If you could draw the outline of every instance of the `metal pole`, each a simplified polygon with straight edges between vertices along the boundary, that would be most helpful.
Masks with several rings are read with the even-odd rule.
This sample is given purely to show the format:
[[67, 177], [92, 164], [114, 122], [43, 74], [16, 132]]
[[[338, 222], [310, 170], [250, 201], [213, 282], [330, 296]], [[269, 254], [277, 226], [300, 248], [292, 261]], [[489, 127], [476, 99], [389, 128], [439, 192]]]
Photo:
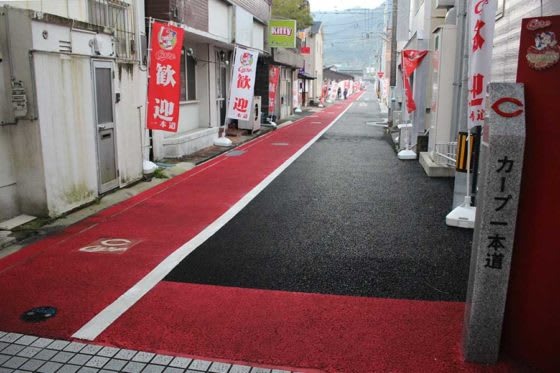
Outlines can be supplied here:
[[[148, 35], [147, 62], [146, 67], [147, 75], [147, 79], [149, 83], [150, 75], [151, 47], [152, 31], [152, 26], [154, 19], [150, 17], [148, 20], [149, 24], [148, 25]], [[148, 157], [150, 161], [154, 160], [153, 132], [153, 131], [148, 129], [148, 139], [149, 153]], [[145, 114], [146, 126], [148, 122], [149, 105], [148, 98], [148, 93], [147, 91], [146, 100], [146, 107]]]
[[390, 82], [390, 86], [395, 88], [396, 84], [396, 70], [397, 62], [396, 64], [397, 52], [397, 25], [398, 19], [397, 15], [398, 11], [398, 0], [393, 0], [392, 8], [391, 43], [391, 61]]

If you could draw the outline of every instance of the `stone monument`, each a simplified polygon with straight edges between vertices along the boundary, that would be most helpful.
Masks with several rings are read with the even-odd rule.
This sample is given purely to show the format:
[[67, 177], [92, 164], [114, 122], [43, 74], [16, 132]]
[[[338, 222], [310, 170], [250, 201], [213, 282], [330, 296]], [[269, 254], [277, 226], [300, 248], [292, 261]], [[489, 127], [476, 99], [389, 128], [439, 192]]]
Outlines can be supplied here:
[[489, 83], [488, 110], [482, 132], [477, 200], [477, 207], [472, 249], [463, 338], [463, 351], [465, 360], [480, 363], [495, 363], [498, 359], [514, 239], [524, 154], [525, 136], [524, 88], [522, 84], [506, 83]]

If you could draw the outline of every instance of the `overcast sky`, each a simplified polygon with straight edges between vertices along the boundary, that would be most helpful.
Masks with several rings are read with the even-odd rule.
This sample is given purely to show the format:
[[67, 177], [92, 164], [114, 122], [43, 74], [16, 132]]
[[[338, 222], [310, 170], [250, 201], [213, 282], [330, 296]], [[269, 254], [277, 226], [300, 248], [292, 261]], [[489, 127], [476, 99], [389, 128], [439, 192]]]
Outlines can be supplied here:
[[380, 5], [384, 0], [309, 0], [312, 12], [317, 11], [325, 11], [342, 10], [346, 9], [359, 7], [360, 8], [374, 8]]

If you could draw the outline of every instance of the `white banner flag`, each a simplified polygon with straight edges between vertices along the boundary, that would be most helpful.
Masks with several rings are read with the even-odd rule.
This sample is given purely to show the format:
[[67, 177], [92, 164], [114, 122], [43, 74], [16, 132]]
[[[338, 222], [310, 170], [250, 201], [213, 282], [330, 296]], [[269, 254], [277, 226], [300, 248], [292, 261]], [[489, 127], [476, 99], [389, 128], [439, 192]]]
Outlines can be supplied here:
[[486, 89], [487, 85], [490, 81], [493, 43], [495, 20], [497, 5], [497, 0], [468, 0], [469, 4], [468, 9], [470, 22], [469, 23], [469, 61], [468, 76], [469, 74], [468, 87], [469, 92], [468, 99], [468, 126], [469, 130], [474, 127], [483, 124], [486, 113]]
[[240, 120], [249, 120], [252, 110], [252, 105], [254, 93], [255, 77], [257, 65], [258, 53], [257, 51], [236, 47], [235, 52], [235, 58], [230, 89], [227, 117]]

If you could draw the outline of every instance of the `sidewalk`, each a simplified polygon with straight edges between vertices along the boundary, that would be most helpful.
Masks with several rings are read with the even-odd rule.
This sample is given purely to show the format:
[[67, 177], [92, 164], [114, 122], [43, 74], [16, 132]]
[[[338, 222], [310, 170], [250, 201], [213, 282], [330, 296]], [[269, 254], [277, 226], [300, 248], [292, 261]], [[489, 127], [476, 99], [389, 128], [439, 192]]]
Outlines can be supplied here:
[[157, 186], [169, 179], [185, 173], [193, 168], [218, 156], [279, 128], [283, 127], [308, 116], [321, 111], [333, 104], [328, 104], [325, 108], [307, 107], [300, 113], [296, 113], [289, 117], [280, 121], [277, 128], [266, 125], [261, 125], [261, 129], [252, 134], [247, 131], [238, 131], [239, 135], [227, 136], [234, 144], [230, 147], [211, 146], [177, 159], [166, 159], [155, 163], [163, 170], [161, 178], [154, 177], [149, 180], [141, 180], [129, 186], [111, 191], [99, 197], [96, 201], [69, 212], [57, 218], [37, 218], [32, 221], [9, 230], [0, 230], [0, 259], [18, 251], [28, 245], [36, 241], [60, 231], [84, 219], [125, 200]]

